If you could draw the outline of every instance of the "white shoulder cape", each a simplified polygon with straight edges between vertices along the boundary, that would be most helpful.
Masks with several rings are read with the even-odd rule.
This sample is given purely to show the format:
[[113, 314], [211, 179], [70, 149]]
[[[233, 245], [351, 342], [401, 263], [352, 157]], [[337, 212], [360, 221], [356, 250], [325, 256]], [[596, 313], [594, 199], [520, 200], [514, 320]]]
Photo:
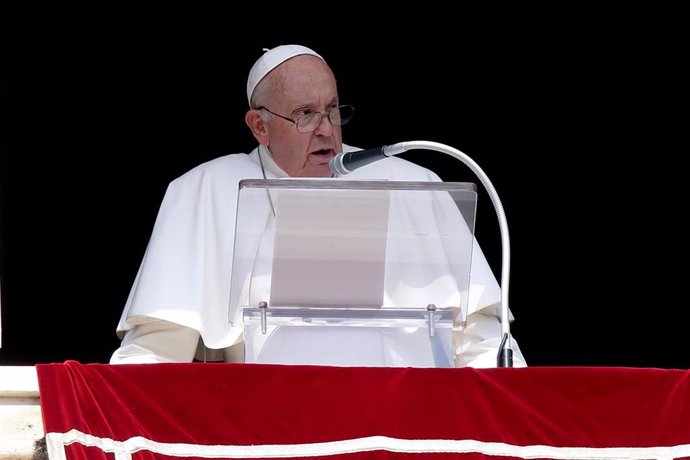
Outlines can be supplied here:
[[[239, 180], [263, 177], [256, 148], [249, 154], [240, 153], [226, 155], [200, 165], [171, 182], [163, 200], [142, 262], [116, 329], [120, 336], [137, 324], [155, 319], [162, 319], [197, 330], [207, 347], [221, 349], [242, 341], [241, 305], [231, 305], [230, 284], [233, 261], [233, 248]], [[473, 241], [472, 270], [467, 313], [490, 307], [491, 314], [497, 314], [500, 301], [500, 287], [478, 244]], [[348, 175], [348, 179], [381, 179], [415, 181], [441, 181], [436, 174], [401, 158], [392, 157], [369, 164]], [[440, 217], [437, 209], [397, 209], [400, 215], [426, 225]], [[269, 208], [267, 204], [265, 209], [257, 209], [256, 218], [265, 222]], [[446, 249], [429, 249], [437, 257], [451, 257]], [[398, 292], [386, 296], [390, 300], [402, 293]], [[238, 268], [250, 274], [251, 266]], [[414, 258], [415, 248], [405, 248]], [[357, 149], [344, 145], [346, 151]], [[419, 276], [432, 276], [418, 271]], [[415, 295], [411, 290], [405, 295]], [[389, 272], [395, 276], [395, 268]], [[443, 306], [443, 298], [437, 305]]]

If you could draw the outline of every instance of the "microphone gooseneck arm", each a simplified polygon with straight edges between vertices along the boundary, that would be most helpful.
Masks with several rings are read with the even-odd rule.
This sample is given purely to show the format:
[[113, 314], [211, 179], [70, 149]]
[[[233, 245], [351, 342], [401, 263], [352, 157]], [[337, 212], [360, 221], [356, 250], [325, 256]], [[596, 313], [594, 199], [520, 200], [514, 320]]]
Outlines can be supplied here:
[[335, 174], [343, 175], [369, 163], [410, 150], [418, 149], [438, 151], [450, 155], [467, 165], [475, 174], [485, 188], [491, 200], [496, 212], [500, 229], [502, 248], [501, 294], [501, 314], [502, 338], [497, 357], [497, 367], [513, 367], [513, 354], [510, 330], [509, 311], [510, 242], [507, 222], [502, 204], [493, 185], [487, 176], [474, 160], [461, 151], [444, 144], [428, 141], [410, 141], [393, 144], [379, 148], [338, 154], [331, 162], [331, 169]]

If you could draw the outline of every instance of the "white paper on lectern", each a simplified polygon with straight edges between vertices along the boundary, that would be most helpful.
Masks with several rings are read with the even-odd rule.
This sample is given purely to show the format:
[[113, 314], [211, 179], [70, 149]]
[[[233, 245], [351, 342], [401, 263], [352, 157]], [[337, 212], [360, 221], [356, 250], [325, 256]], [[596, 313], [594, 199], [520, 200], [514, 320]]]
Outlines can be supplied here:
[[358, 307], [379, 308], [383, 303], [386, 262], [386, 250], [390, 203], [390, 193], [385, 190], [307, 190], [281, 189], [275, 195], [275, 232], [273, 250], [273, 259], [269, 306], [333, 307]]

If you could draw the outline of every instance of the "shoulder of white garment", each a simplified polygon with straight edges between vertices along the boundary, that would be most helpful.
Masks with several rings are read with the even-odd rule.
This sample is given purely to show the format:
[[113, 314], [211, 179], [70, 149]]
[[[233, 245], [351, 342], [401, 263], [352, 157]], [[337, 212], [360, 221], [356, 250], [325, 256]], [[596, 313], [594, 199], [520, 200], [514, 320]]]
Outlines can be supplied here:
[[[251, 154], [237, 153], [221, 156], [198, 165], [170, 182], [158, 214], [142, 264], [133, 285], [118, 326], [120, 332], [131, 329], [139, 318], [151, 318], [162, 319], [194, 329], [200, 332], [205, 330], [202, 312], [211, 301], [195, 302], [209, 292], [200, 281], [193, 267], [201, 266], [205, 260], [205, 250], [210, 249], [231, 260], [231, 238], [216, 238], [217, 235], [231, 235], [234, 227], [234, 213], [225, 211], [236, 204], [239, 180], [246, 178], [261, 178], [261, 170], [255, 150]], [[201, 209], [213, 212], [212, 219], [189, 219]], [[213, 317], [212, 321], [224, 324], [223, 319]], [[169, 263], [175, 261], [185, 260], [185, 263]]]
[[220, 176], [224, 178], [231, 177], [240, 178], [245, 177], [254, 177], [258, 168], [260, 173], [260, 165], [258, 159], [257, 148], [250, 153], [234, 153], [225, 155], [209, 160], [194, 167], [174, 180], [173, 182], [180, 182], [190, 180], [195, 180], [208, 177], [213, 178]]

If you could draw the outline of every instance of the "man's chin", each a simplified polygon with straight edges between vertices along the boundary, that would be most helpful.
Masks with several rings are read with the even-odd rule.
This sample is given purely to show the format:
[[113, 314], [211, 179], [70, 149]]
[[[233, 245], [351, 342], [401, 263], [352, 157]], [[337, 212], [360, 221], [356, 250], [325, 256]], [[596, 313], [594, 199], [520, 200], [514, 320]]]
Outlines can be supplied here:
[[332, 173], [328, 163], [317, 165], [309, 169], [309, 177], [331, 177]]
[[330, 169], [330, 160], [335, 155], [331, 155], [327, 156], [320, 156], [317, 158], [312, 158], [312, 160], [317, 160], [309, 164], [306, 172], [306, 177], [331, 177], [332, 173]]
[[326, 164], [313, 165], [300, 171], [289, 175], [292, 177], [303, 177], [307, 178], [312, 177], [331, 177], [332, 173], [328, 163], [324, 163]]

